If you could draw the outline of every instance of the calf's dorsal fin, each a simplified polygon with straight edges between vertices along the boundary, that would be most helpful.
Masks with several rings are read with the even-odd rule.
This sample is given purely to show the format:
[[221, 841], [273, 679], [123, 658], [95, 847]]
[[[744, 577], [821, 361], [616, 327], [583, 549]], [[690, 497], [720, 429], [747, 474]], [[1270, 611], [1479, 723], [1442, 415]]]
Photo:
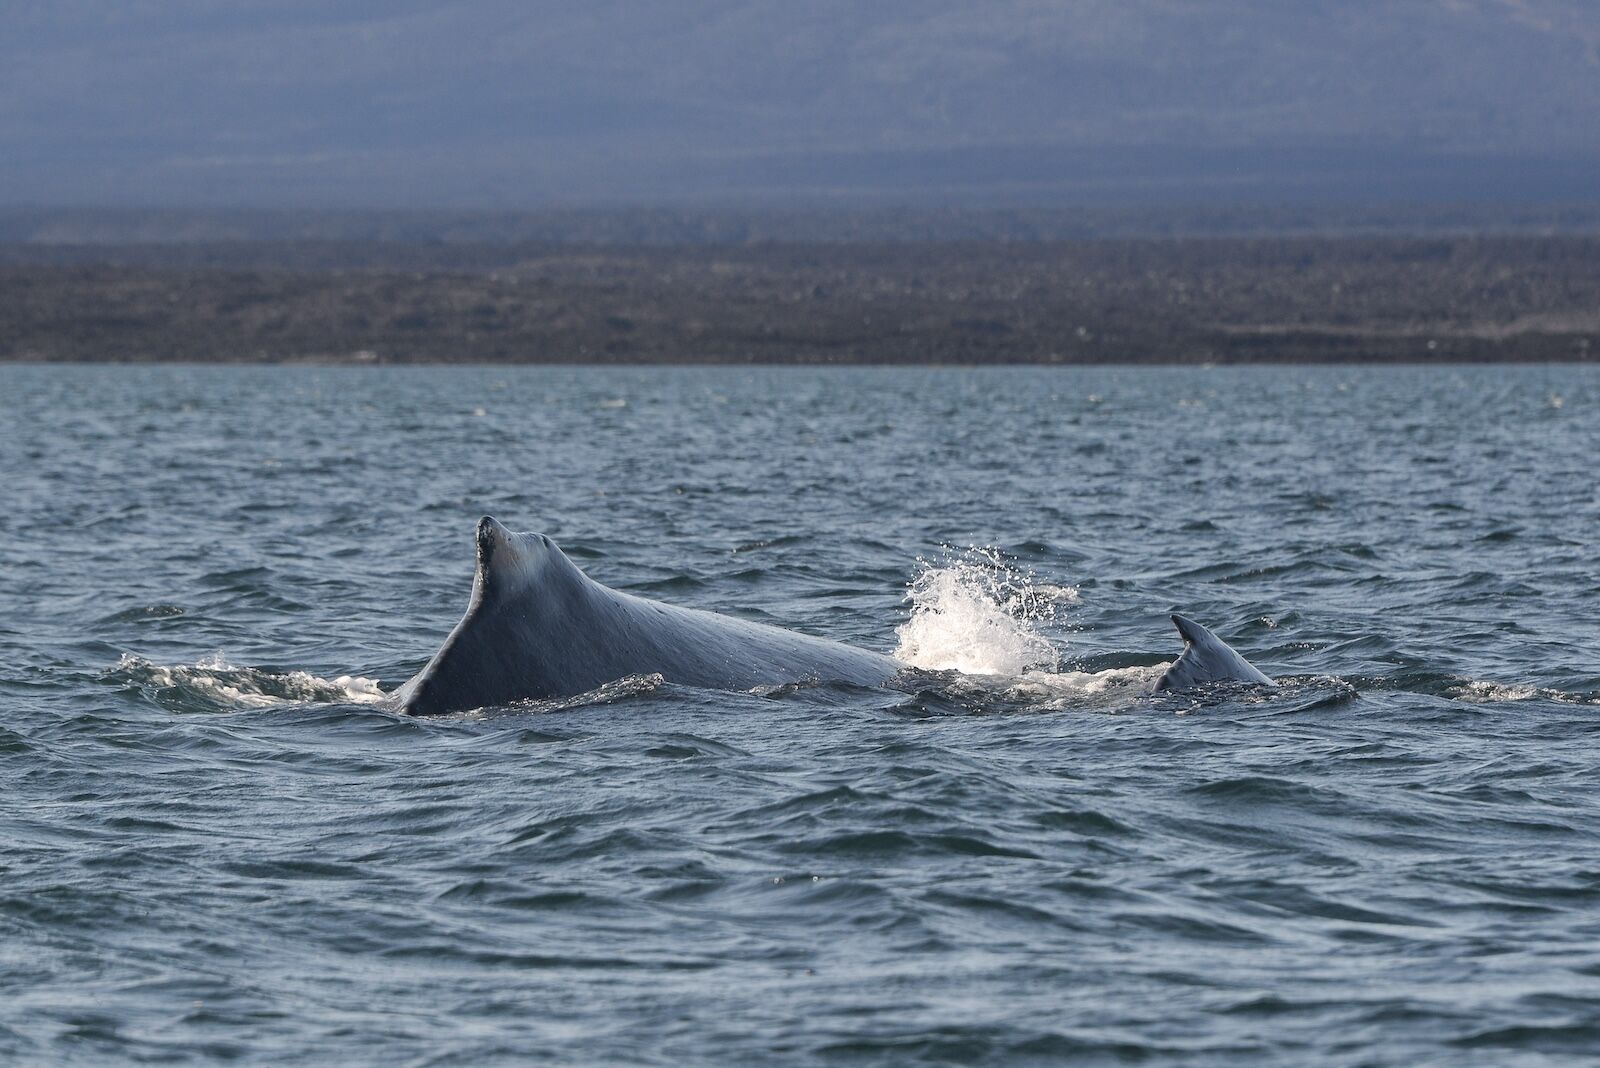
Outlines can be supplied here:
[[1207, 628], [1184, 616], [1173, 614], [1171, 619], [1185, 643], [1184, 651], [1155, 684], [1154, 691], [1178, 690], [1219, 683], [1234, 683], [1273, 686], [1274, 681], [1251, 664]]

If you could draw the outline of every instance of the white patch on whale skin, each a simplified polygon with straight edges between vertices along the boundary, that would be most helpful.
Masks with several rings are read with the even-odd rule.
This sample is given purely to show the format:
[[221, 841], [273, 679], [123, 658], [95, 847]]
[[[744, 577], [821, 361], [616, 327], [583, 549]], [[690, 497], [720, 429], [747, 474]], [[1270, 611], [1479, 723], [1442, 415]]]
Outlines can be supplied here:
[[1009, 700], [1025, 703], [1042, 711], [1060, 711], [1065, 710], [1123, 712], [1138, 707], [1138, 701], [1149, 693], [1155, 681], [1170, 665], [1159, 664], [1151, 666], [1134, 666], [1091, 672], [1068, 670], [1053, 672], [1029, 671], [1006, 684], [1002, 695]]

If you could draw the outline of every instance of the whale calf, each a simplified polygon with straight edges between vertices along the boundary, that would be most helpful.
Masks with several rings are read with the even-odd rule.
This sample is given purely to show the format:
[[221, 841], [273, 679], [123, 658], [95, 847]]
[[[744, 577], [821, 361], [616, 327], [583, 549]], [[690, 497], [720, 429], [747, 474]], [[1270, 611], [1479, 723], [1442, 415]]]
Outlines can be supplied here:
[[1252, 665], [1208, 629], [1182, 615], [1172, 614], [1171, 619], [1185, 643], [1184, 651], [1157, 681], [1152, 692], [1175, 691], [1216, 684], [1231, 683], [1276, 686], [1275, 682]]
[[673, 606], [613, 590], [589, 578], [546, 535], [512, 532], [491, 517], [482, 518], [476, 531], [476, 568], [468, 610], [429, 662], [395, 693], [400, 710], [417, 715], [433, 715], [534, 699], [575, 696], [628, 676], [658, 674], [668, 682], [711, 689], [744, 690], [804, 681], [843, 682], [871, 686], [887, 684], [906, 668], [891, 657], [713, 612]]

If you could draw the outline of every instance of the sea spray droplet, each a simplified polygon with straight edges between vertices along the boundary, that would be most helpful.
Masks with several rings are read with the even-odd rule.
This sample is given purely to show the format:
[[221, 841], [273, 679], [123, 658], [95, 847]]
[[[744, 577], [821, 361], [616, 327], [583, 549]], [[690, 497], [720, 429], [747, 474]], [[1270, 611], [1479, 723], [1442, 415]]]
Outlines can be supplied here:
[[908, 585], [911, 617], [897, 629], [899, 644], [894, 656], [910, 665], [929, 670], [956, 670], [967, 674], [1018, 675], [1031, 668], [1056, 669], [1060, 654], [1039, 629], [1054, 622], [1058, 606], [1078, 600], [1076, 588], [1036, 583], [1031, 573], [1015, 570], [995, 549], [974, 547], [960, 553], [950, 549], [941, 561], [919, 560], [919, 572]]

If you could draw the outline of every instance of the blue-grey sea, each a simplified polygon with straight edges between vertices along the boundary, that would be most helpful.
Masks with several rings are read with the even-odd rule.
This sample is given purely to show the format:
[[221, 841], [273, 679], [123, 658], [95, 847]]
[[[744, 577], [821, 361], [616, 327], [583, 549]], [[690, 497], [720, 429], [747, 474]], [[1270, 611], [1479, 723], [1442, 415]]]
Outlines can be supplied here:
[[[9, 1064], [712, 1064], [1573, 1065], [1594, 1063], [1600, 1040], [1600, 369], [1550, 366], [1161, 369], [268, 368], [0, 366], [0, 1061]], [[413, 720], [382, 700], [429, 657], [468, 603], [477, 518], [550, 534], [589, 575], [616, 588], [891, 652], [919, 669], [900, 690], [814, 684], [728, 694], [630, 678], [587, 697]], [[1203, 621], [1283, 685], [1151, 698], [1148, 688], [1181, 648], [1171, 611]]]

